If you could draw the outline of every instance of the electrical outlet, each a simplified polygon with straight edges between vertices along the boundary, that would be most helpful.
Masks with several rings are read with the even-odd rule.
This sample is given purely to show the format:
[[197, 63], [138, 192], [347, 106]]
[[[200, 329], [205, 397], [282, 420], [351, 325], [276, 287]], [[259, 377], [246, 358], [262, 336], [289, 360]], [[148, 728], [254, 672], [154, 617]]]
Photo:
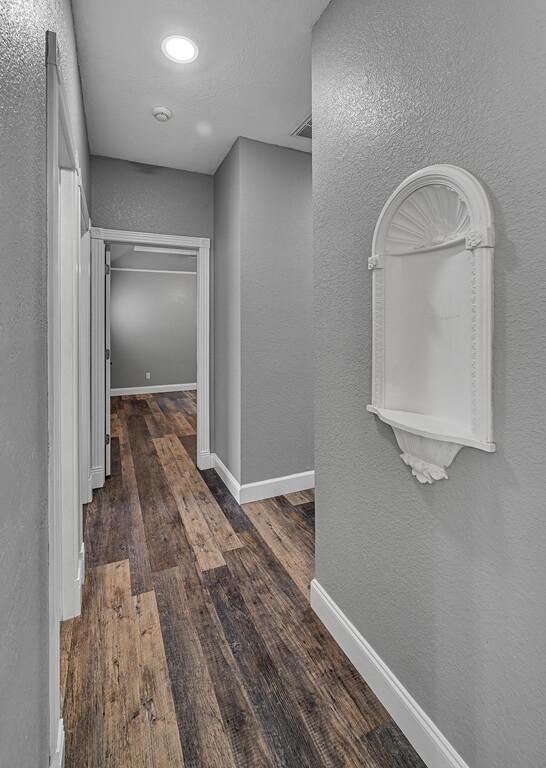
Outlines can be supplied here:
[[146, 380], [150, 380], [151, 378], [151, 372], [146, 372], [145, 375]]

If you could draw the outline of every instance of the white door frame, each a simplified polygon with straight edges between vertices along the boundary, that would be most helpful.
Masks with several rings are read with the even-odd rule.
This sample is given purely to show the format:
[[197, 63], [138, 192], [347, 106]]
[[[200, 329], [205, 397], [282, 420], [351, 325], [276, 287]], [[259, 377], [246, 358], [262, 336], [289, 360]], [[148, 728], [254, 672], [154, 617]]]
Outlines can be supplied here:
[[58, 61], [57, 39], [55, 33], [47, 31], [46, 40], [47, 100], [47, 349], [48, 359], [48, 506], [49, 566], [49, 743], [50, 766], [61, 767], [63, 758], [64, 736], [60, 687], [60, 621], [80, 613], [83, 576], [79, 448], [80, 444], [80, 418], [79, 303], [82, 214], [84, 223], [89, 226], [87, 210], [76, 149], [71, 135], [69, 118]]
[[105, 243], [126, 243], [141, 245], [180, 248], [196, 251], [197, 259], [197, 465], [200, 469], [208, 469], [212, 467], [210, 439], [210, 239], [206, 238], [157, 234], [92, 227], [92, 284], [95, 290], [92, 294], [92, 324], [92, 385], [94, 409], [92, 415], [92, 442], [96, 451], [93, 457], [94, 483], [103, 484], [106, 466], [106, 453], [105, 449], [107, 437], [104, 418], [106, 403], [101, 400], [105, 391], [105, 332], [104, 321], [106, 308], [104, 287], [105, 261]]
[[111, 398], [110, 394], [111, 386], [111, 339], [110, 316], [111, 286], [111, 255], [110, 244], [106, 242], [105, 247], [105, 354], [104, 358], [105, 362], [105, 417], [104, 428], [106, 437], [105, 442], [105, 477], [111, 477], [111, 442], [110, 438], [111, 426]]

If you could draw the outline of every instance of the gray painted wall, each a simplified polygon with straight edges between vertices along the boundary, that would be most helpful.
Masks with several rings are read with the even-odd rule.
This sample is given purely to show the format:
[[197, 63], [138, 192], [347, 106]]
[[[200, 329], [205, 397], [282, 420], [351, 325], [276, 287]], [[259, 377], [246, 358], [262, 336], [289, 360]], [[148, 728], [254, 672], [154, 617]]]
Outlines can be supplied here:
[[215, 176], [215, 451], [240, 482], [248, 483], [313, 469], [312, 356], [311, 159], [308, 154], [241, 138], [236, 143]]
[[240, 138], [241, 185], [242, 375], [242, 483], [249, 483], [314, 469], [312, 333], [313, 316], [311, 156], [307, 153]]
[[213, 177], [208, 175], [149, 165], [98, 156], [91, 156], [91, 196], [94, 226], [126, 230], [191, 236], [212, 237], [213, 225]]
[[[175, 274], [154, 272], [111, 272], [111, 345], [112, 351], [111, 388], [142, 387], [196, 382], [197, 370], [197, 332], [196, 275]], [[145, 372], [151, 372], [151, 379], [146, 381]]]
[[213, 379], [214, 407], [214, 451], [237, 479], [241, 480], [241, 190], [239, 142], [236, 142], [218, 169], [214, 178], [214, 240], [213, 263], [214, 319], [214, 375]]
[[57, 31], [68, 104], [85, 181], [88, 182], [87, 141], [77, 66], [72, 19], [69, 0], [18, 3], [0, 0], [0, 108], [3, 116], [0, 137], [0, 224], [3, 278], [0, 284], [0, 352], [3, 363], [0, 374], [1, 403], [0, 414], [1, 453], [0, 458], [1, 517], [0, 523], [0, 765], [27, 768], [48, 765], [48, 538], [47, 511], [47, 337], [46, 314], [46, 99], [45, 30]]
[[[542, 0], [508, 1], [333, 0], [314, 30], [313, 57], [315, 316], [316, 374], [317, 578], [473, 768], [506, 768], [544, 764], [546, 703], [545, 666], [546, 519], [545, 514], [546, 355], [544, 309], [546, 305], [545, 217], [546, 119], [546, 7]], [[449, 480], [424, 488], [414, 481], [400, 459], [391, 430], [366, 413], [371, 381], [371, 282], [366, 263], [375, 223], [388, 194], [411, 172], [433, 162], [455, 163], [478, 175], [489, 191], [496, 215], [494, 385], [496, 455], [465, 448], [454, 461]]]

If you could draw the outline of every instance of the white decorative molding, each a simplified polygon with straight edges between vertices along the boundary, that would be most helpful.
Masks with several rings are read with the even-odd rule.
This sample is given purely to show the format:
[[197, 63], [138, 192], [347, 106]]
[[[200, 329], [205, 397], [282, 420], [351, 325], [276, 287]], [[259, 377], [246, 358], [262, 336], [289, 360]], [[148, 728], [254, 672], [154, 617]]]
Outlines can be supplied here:
[[272, 478], [252, 483], [241, 484], [234, 476], [217, 455], [212, 454], [212, 466], [217, 472], [237, 502], [243, 504], [295, 492], [307, 490], [315, 487], [315, 474], [313, 470], [300, 473]]
[[112, 388], [110, 392], [112, 396], [148, 394], [187, 391], [193, 391], [197, 389], [197, 382], [190, 383], [172, 384], [122, 388]]
[[447, 469], [461, 448], [467, 446], [490, 452], [494, 451], [492, 420], [493, 247], [494, 233], [492, 209], [484, 189], [478, 180], [465, 170], [452, 165], [434, 165], [414, 173], [396, 189], [385, 204], [376, 226], [368, 266], [373, 276], [372, 306], [373, 312], [372, 402], [367, 409], [393, 428], [402, 453], [401, 457], [419, 483], [430, 483], [447, 478]]
[[132, 244], [137, 245], [149, 245], [169, 247], [194, 249], [205, 248], [210, 248], [210, 238], [204, 238], [174, 235], [169, 235], [109, 229], [96, 227], [91, 227], [91, 237], [107, 241]]
[[311, 582], [310, 601], [313, 609], [334, 639], [381, 702], [414, 748], [429, 768], [469, 768], [467, 764], [436, 725], [415, 700], [379, 655], [350, 621], [322, 586], [315, 579]]

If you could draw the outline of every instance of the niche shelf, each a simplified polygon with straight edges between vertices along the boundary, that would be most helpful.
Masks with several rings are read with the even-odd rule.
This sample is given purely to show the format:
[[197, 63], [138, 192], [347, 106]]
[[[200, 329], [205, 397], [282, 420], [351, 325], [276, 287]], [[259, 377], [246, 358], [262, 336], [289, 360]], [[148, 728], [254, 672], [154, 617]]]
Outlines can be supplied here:
[[491, 368], [493, 317], [493, 263], [494, 231], [492, 210], [484, 188], [474, 176], [462, 168], [450, 165], [433, 165], [412, 174], [392, 194], [383, 208], [376, 226], [368, 266], [373, 276], [372, 304], [373, 308], [372, 402], [367, 409], [392, 428], [402, 452], [401, 457], [419, 483], [429, 483], [448, 478], [447, 470], [463, 445], [491, 452], [495, 451], [492, 426]]

